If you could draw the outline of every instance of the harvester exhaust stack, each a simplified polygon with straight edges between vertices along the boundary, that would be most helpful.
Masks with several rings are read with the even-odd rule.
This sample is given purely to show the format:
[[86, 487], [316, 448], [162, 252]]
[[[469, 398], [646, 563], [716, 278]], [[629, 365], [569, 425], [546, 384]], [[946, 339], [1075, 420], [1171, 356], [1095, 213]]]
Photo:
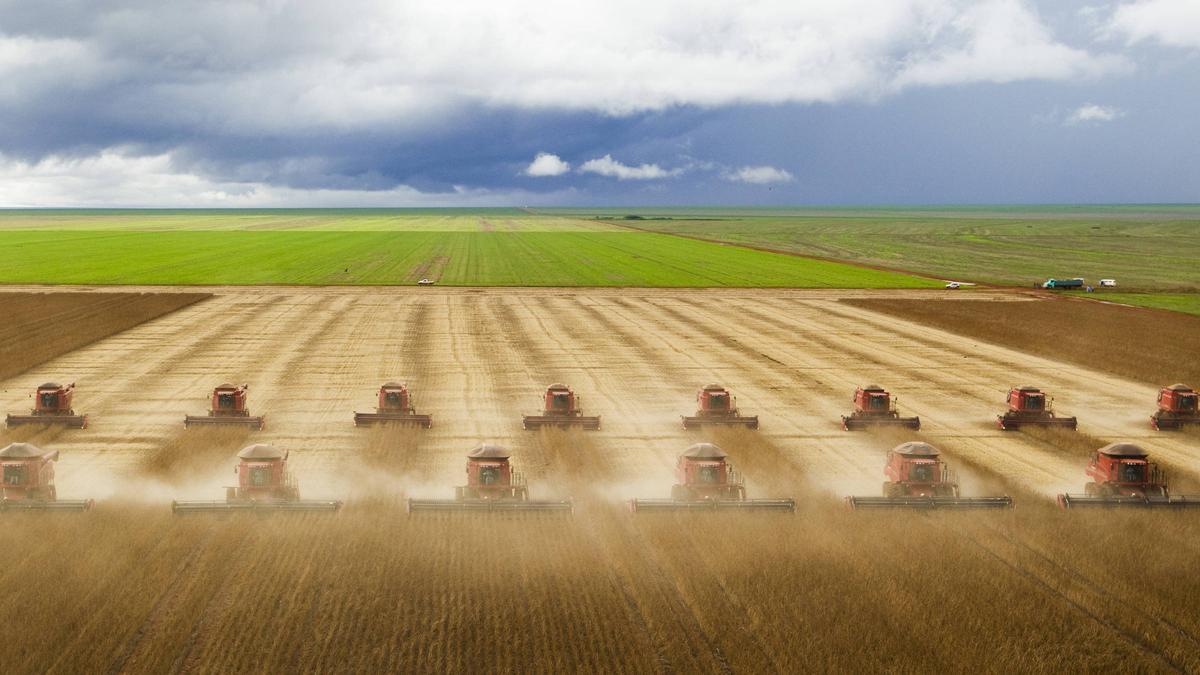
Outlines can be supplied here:
[[908, 442], [897, 446], [889, 452], [884, 472], [889, 480], [883, 484], [884, 496], [848, 496], [845, 501], [849, 507], [855, 509], [916, 509], [965, 510], [1010, 508], [1013, 500], [1008, 496], [980, 497], [962, 497], [959, 493], [959, 487], [954, 475], [940, 458], [940, 452], [935, 446], [919, 442]]
[[354, 419], [355, 426], [370, 426], [383, 424], [406, 425], [413, 425], [428, 429], [432, 426], [432, 416], [427, 414], [417, 414], [411, 403], [410, 393], [405, 383], [389, 382], [381, 386], [378, 392], [377, 410], [373, 413], [365, 413], [355, 412]]
[[253, 444], [238, 452], [239, 465], [234, 469], [238, 476], [238, 486], [226, 487], [226, 499], [222, 501], [173, 501], [172, 511], [177, 514], [250, 511], [261, 512], [337, 512], [341, 507], [343, 502], [335, 500], [300, 500], [298, 483], [287, 467], [288, 452], [263, 444]]
[[888, 391], [877, 385], [857, 388], [853, 399], [854, 409], [850, 415], [841, 417], [844, 430], [862, 430], [874, 427], [901, 427], [916, 430], [920, 428], [920, 417], [900, 417], [896, 405], [896, 401]]
[[475, 513], [535, 513], [569, 515], [573, 514], [573, 503], [570, 499], [555, 501], [529, 501], [527, 484], [523, 476], [512, 468], [509, 451], [502, 446], [484, 443], [468, 452], [466, 466], [467, 484], [456, 488], [455, 499], [408, 499], [408, 512], [421, 514], [464, 512]]
[[633, 513], [675, 511], [777, 511], [794, 512], [796, 502], [790, 498], [746, 499], [743, 479], [727, 461], [727, 454], [716, 445], [709, 443], [699, 443], [691, 446], [678, 456], [676, 470], [677, 482], [672, 488], [672, 497], [668, 499], [634, 499], [629, 502], [630, 509]]
[[0, 488], [0, 511], [85, 511], [91, 509], [94, 503], [92, 499], [76, 500], [58, 500], [54, 483], [54, 464], [59, 458], [59, 451], [47, 451], [27, 443], [13, 443], [0, 450], [0, 469], [3, 475], [3, 484]]
[[81, 429], [86, 428], [88, 420], [87, 415], [77, 415], [72, 408], [75, 382], [65, 386], [51, 382], [38, 387], [35, 394], [35, 406], [28, 415], [8, 415], [6, 421], [8, 428], [24, 425], [54, 425]]
[[1016, 430], [1026, 426], [1050, 427], [1076, 430], [1078, 420], [1074, 417], [1058, 417], [1052, 409], [1052, 401], [1039, 388], [1030, 386], [1013, 387], [1008, 394], [1008, 409], [1004, 414], [997, 416], [997, 426], [1003, 430]]
[[698, 390], [696, 397], [697, 409], [694, 415], [682, 417], [684, 429], [696, 429], [706, 425], [725, 426], [741, 426], [751, 429], [759, 429], [758, 416], [741, 415], [736, 406], [736, 400], [728, 389], [718, 384], [709, 384]]
[[226, 383], [220, 385], [213, 390], [210, 410], [206, 416], [185, 416], [184, 424], [186, 428], [196, 425], [244, 426], [257, 430], [263, 429], [265, 422], [265, 418], [261, 416], [251, 416], [247, 407], [247, 395], [248, 385], [244, 384], [237, 386]]
[[535, 430], [543, 427], [576, 428], [587, 430], [600, 430], [600, 416], [584, 416], [579, 406], [580, 400], [567, 385], [555, 383], [549, 386], [545, 392], [543, 413], [539, 415], [523, 415], [523, 428], [527, 430]]
[[1165, 474], [1156, 464], [1148, 461], [1148, 453], [1139, 446], [1131, 443], [1114, 443], [1099, 449], [1094, 455], [1087, 466], [1086, 473], [1093, 480], [1085, 485], [1085, 494], [1061, 494], [1056, 498], [1059, 505], [1063, 509], [1086, 508], [1119, 508], [1124, 507], [1177, 509], [1200, 508], [1200, 495], [1170, 495]]
[[1157, 430], [1177, 430], [1187, 426], [1195, 425], [1200, 426], [1200, 406], [1198, 402], [1200, 394], [1187, 385], [1177, 384], [1160, 389], [1157, 400], [1158, 408], [1151, 418], [1151, 426]]

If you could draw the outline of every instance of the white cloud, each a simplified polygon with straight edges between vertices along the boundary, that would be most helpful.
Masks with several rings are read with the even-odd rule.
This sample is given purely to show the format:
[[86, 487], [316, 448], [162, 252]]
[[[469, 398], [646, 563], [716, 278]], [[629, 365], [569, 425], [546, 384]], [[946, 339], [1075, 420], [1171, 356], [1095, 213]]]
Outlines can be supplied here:
[[[33, 5], [18, 17], [39, 42], [0, 45], [0, 76], [11, 70], [19, 77], [12, 90], [90, 87], [129, 123], [154, 121], [225, 133], [248, 133], [386, 127], [403, 131], [449, 122], [465, 105], [596, 111], [618, 115], [682, 105], [716, 106], [747, 103], [822, 102], [869, 98], [910, 87], [1024, 80], [1071, 80], [1121, 69], [1121, 59], [1093, 53], [1058, 42], [1026, 0], [754, 0], [697, 4], [688, 0], [586, 0], [428, 3], [416, 1], [348, 0], [335, 9], [320, 0], [250, 4], [182, 0], [174, 3], [129, 2], [114, 10], [104, 3], [80, 3], [68, 23], [54, 7]], [[47, 54], [43, 69], [24, 66], [33, 53]], [[66, 84], [49, 70], [55, 58], [72, 66], [59, 68]], [[6, 20], [6, 35], [17, 30]]]
[[378, 190], [348, 189], [300, 189], [254, 181], [216, 180], [178, 168], [170, 154], [139, 155], [126, 148], [111, 148], [95, 155], [80, 157], [51, 156], [35, 163], [24, 162], [0, 155], [0, 207], [212, 207], [225, 208], [280, 207], [338, 207], [481, 206], [537, 204], [552, 204], [566, 201], [573, 191], [534, 194], [523, 191], [496, 191], [455, 186], [450, 192], [425, 193], [404, 184]]
[[1085, 104], [1074, 111], [1068, 116], [1065, 122], [1068, 125], [1074, 125], [1090, 123], [1100, 123], [1112, 121], [1125, 115], [1122, 110], [1109, 106], [1104, 106], [1093, 104]]
[[628, 166], [614, 159], [607, 154], [602, 157], [586, 161], [578, 168], [581, 173], [593, 173], [604, 176], [614, 177], [620, 180], [648, 180], [674, 177], [680, 175], [684, 172], [684, 168], [664, 169], [656, 164], [642, 164], [638, 166]]
[[1108, 34], [1124, 37], [1130, 44], [1153, 40], [1170, 46], [1195, 48], [1200, 47], [1200, 3], [1195, 0], [1143, 0], [1138, 2], [1124, 3], [1116, 8], [1106, 28]]
[[538, 153], [534, 159], [523, 172], [525, 175], [533, 177], [541, 177], [558, 176], [569, 172], [570, 168], [570, 164], [564, 161], [558, 155], [542, 152], [544, 153]]
[[745, 166], [722, 174], [726, 180], [753, 184], [767, 184], [789, 182], [793, 179], [793, 175], [786, 170], [764, 165], [765, 166]]

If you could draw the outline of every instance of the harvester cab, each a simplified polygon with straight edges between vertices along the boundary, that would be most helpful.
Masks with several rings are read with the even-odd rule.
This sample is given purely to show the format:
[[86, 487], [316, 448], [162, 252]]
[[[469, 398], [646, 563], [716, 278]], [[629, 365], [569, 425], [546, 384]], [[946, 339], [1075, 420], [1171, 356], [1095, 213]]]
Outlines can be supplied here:
[[377, 410], [373, 413], [355, 413], [354, 420], [356, 426], [369, 426], [379, 424], [413, 425], [429, 429], [432, 425], [432, 416], [427, 414], [417, 414], [411, 403], [410, 393], [405, 383], [389, 382], [381, 386], [378, 392]]
[[54, 483], [54, 464], [59, 458], [59, 451], [47, 451], [27, 443], [13, 443], [0, 450], [0, 466], [3, 482], [0, 486], [0, 511], [17, 510], [41, 510], [84, 511], [93, 507], [93, 500], [58, 500]]
[[567, 385], [558, 383], [550, 385], [545, 391], [543, 411], [540, 415], [523, 415], [523, 429], [532, 430], [548, 426], [563, 428], [580, 428], [586, 430], [598, 430], [600, 426], [600, 416], [584, 416], [579, 406], [580, 400]]
[[1074, 417], [1058, 417], [1052, 409], [1053, 399], [1049, 399], [1039, 388], [1030, 386], [1013, 387], [1008, 394], [1008, 409], [1004, 414], [997, 416], [997, 426], [1003, 430], [1015, 430], [1025, 426], [1055, 427], [1076, 430], [1078, 420]]
[[70, 428], [86, 428], [88, 419], [86, 415], [76, 415], [72, 405], [75, 383], [64, 386], [50, 381], [38, 387], [34, 396], [34, 407], [28, 415], [8, 415], [6, 421], [8, 427], [34, 424], [64, 426]]
[[852, 508], [903, 508], [963, 510], [967, 509], [1010, 508], [1013, 502], [1009, 496], [985, 497], [960, 497], [957, 478], [940, 457], [940, 451], [932, 445], [921, 442], [906, 442], [889, 451], [884, 471], [887, 480], [883, 485], [883, 497], [848, 496], [845, 501]]
[[920, 428], [920, 417], [900, 417], [896, 405], [896, 401], [888, 391], [877, 385], [856, 388], [853, 401], [854, 409], [850, 415], [842, 417], [842, 425], [845, 430], [861, 430], [878, 426], [898, 426], [916, 430]]
[[688, 429], [698, 428], [707, 425], [742, 426], [752, 429], [757, 429], [759, 425], [758, 417], [741, 415], [736, 405], [736, 400], [728, 389], [718, 384], [709, 384], [699, 389], [696, 396], [697, 410], [693, 416], [682, 416], [683, 428]]
[[173, 511], [178, 514], [213, 511], [338, 511], [342, 505], [342, 501], [330, 500], [300, 500], [298, 483], [287, 467], [289, 452], [266, 444], [253, 444], [238, 452], [239, 463], [234, 470], [238, 477], [238, 485], [226, 487], [226, 501], [173, 501]]
[[1200, 495], [1170, 495], [1165, 474], [1156, 464], [1148, 460], [1148, 452], [1133, 443], [1113, 443], [1098, 450], [1089, 462], [1085, 473], [1093, 480], [1085, 485], [1085, 495], [1059, 494], [1056, 500], [1062, 508], [1131, 506], [1135, 507], [1200, 508]]
[[1157, 430], [1176, 430], [1185, 426], [1200, 425], [1200, 394], [1187, 385], [1181, 384], [1174, 384], [1160, 390], [1157, 400], [1157, 409], [1151, 418], [1152, 427]]
[[195, 425], [210, 425], [243, 426], [259, 430], [263, 429], [265, 422], [265, 418], [261, 416], [250, 416], [247, 404], [247, 396], [248, 384], [237, 386], [226, 383], [218, 386], [212, 392], [210, 410], [206, 416], [185, 416], [185, 428]]
[[514, 470], [510, 461], [511, 454], [506, 448], [494, 444], [484, 443], [471, 450], [467, 455], [466, 470], [467, 481], [465, 485], [456, 487], [454, 500], [408, 499], [408, 509], [410, 513], [429, 512], [481, 511], [486, 512], [541, 512], [553, 514], [572, 514], [573, 506], [572, 500], [544, 501], [529, 501], [526, 479], [520, 473]]
[[744, 481], [727, 459], [728, 455], [719, 447], [710, 443], [698, 443], [691, 446], [678, 456], [676, 466], [676, 484], [672, 487], [670, 499], [634, 499], [629, 502], [632, 512], [709, 509], [707, 510], [755, 510], [794, 511], [795, 502], [792, 498], [746, 499]]

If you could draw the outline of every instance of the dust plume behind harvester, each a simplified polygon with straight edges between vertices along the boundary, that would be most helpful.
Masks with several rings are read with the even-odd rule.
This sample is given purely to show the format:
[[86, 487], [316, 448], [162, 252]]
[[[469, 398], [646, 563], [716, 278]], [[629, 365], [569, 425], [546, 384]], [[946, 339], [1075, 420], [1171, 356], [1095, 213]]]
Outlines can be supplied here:
[[978, 497], [961, 497], [956, 476], [941, 458], [939, 449], [925, 442], [905, 442], [889, 451], [884, 473], [888, 480], [883, 483], [883, 496], [846, 496], [847, 505], [855, 509], [931, 509], [962, 510], [1008, 508], [1012, 506], [1012, 499], [1008, 496]]
[[38, 387], [35, 393], [35, 405], [28, 415], [8, 415], [6, 421], [8, 427], [27, 425], [51, 425], [82, 429], [86, 428], [88, 420], [87, 415], [77, 415], [72, 407], [75, 388], [75, 382], [65, 386], [50, 381]]
[[1053, 399], [1049, 398], [1039, 388], [1031, 386], [1021, 386], [1010, 389], [1007, 400], [1008, 408], [1003, 414], [997, 416], [997, 426], [1003, 430], [1016, 430], [1026, 426], [1047, 427], [1070, 429], [1077, 429], [1077, 419], [1073, 417], [1059, 417], [1053, 410]]
[[289, 452], [266, 444], [253, 444], [238, 452], [239, 464], [234, 470], [238, 477], [238, 485], [226, 487], [225, 501], [176, 501], [171, 505], [176, 514], [205, 512], [255, 511], [332, 512], [340, 509], [343, 502], [334, 500], [300, 500], [299, 484], [287, 466]]
[[1152, 427], [1157, 430], [1177, 430], [1187, 426], [1200, 426], [1200, 394], [1190, 387], [1183, 384], [1175, 384], [1161, 389], [1157, 398], [1157, 409], [1151, 418]]
[[895, 400], [888, 391], [877, 385], [873, 384], [856, 389], [853, 400], [854, 408], [850, 415], [841, 417], [844, 430], [862, 430], [874, 427], [901, 427], [916, 430], [920, 428], [920, 417], [900, 417]]
[[1170, 495], [1166, 475], [1157, 464], [1150, 462], [1148, 452], [1134, 443], [1113, 443], [1097, 450], [1089, 462], [1085, 473], [1093, 480], [1085, 485], [1085, 494], [1061, 494], [1056, 498], [1061, 508], [1118, 507], [1161, 508], [1181, 509], [1186, 508], [1200, 508], [1200, 495]]
[[706, 425], [731, 426], [743, 426], [750, 429], [757, 429], [759, 425], [758, 416], [741, 415], [736, 405], [736, 400], [728, 389], [718, 384], [709, 384], [698, 390], [696, 395], [697, 409], [693, 416], [683, 416], [683, 428], [688, 429], [700, 428]]
[[510, 461], [511, 453], [502, 446], [484, 443], [471, 450], [467, 455], [466, 470], [467, 481], [465, 485], [455, 487], [455, 499], [408, 499], [408, 509], [410, 513], [457, 512], [482, 512], [493, 513], [534, 512], [570, 515], [573, 511], [573, 502], [569, 500], [534, 501], [528, 498], [528, 487], [524, 476], [514, 469]]
[[549, 385], [545, 392], [543, 410], [541, 415], [523, 415], [523, 429], [533, 430], [545, 427], [570, 428], [580, 428], [586, 430], [598, 430], [600, 426], [600, 416], [584, 416], [580, 407], [580, 400], [569, 386], [559, 383]]
[[0, 488], [0, 511], [85, 511], [93, 507], [93, 500], [58, 500], [54, 483], [54, 464], [59, 458], [59, 451], [48, 451], [27, 443], [13, 443], [0, 450], [0, 470], [3, 476], [3, 484]]
[[389, 382], [382, 385], [378, 391], [376, 412], [372, 413], [365, 413], [355, 412], [354, 417], [355, 426], [367, 426], [391, 424], [397, 425], [416, 426], [427, 429], [432, 426], [432, 416], [427, 414], [417, 414], [411, 402], [411, 395], [405, 383]]
[[671, 488], [671, 499], [633, 499], [628, 504], [634, 513], [660, 511], [705, 510], [741, 510], [794, 511], [796, 501], [790, 498], [746, 499], [744, 480], [727, 460], [728, 456], [721, 448], [711, 443], [698, 443], [691, 446], [678, 456], [676, 467], [676, 484]]
[[195, 425], [245, 426], [257, 430], [263, 429], [266, 419], [262, 416], [251, 416], [247, 404], [247, 383], [237, 386], [227, 383], [217, 386], [212, 392], [210, 409], [207, 415], [201, 416], [185, 415], [184, 424], [185, 428]]

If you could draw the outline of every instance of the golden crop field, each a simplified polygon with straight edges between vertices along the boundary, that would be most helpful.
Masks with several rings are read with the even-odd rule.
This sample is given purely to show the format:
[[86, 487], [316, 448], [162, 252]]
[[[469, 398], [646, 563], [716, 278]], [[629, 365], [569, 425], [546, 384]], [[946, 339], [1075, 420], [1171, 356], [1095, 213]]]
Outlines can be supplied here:
[[[1128, 440], [1145, 445], [1185, 491], [1196, 486], [1200, 437], [1151, 431], [1154, 385], [843, 303], [841, 299], [929, 298], [927, 291], [241, 288], [217, 289], [214, 297], [53, 358], [1, 383], [0, 402], [8, 412], [26, 409], [33, 386], [47, 379], [77, 381], [76, 407], [92, 420], [84, 431], [14, 429], [0, 435], [60, 450], [58, 496], [98, 500], [91, 513], [0, 513], [9, 544], [0, 549], [0, 620], [29, 636], [0, 643], [0, 660], [10, 672], [663, 672], [1200, 670], [1200, 588], [1189, 582], [1198, 557], [1196, 512], [1062, 512], [1053, 505], [1056, 492], [1081, 492], [1089, 444]], [[936, 443], [959, 474], [965, 495], [1011, 494], [1016, 508], [999, 512], [856, 512], [843, 508], [844, 495], [879, 495], [886, 449], [914, 438]], [[536, 499], [574, 499], [572, 517], [406, 513], [406, 497], [452, 497], [469, 448], [486, 439], [509, 447]], [[171, 515], [171, 499], [221, 499], [241, 447], [256, 441], [288, 449], [304, 498], [345, 500], [338, 514]], [[717, 442], [746, 476], [749, 497], [794, 497], [797, 513], [629, 513], [627, 499], [669, 496], [676, 454], [702, 439]], [[1000, 432], [993, 423], [1009, 386], [1027, 382], [1047, 389], [1061, 413], [1079, 416], [1079, 434]], [[855, 387], [870, 381], [890, 388], [904, 413], [921, 416], [921, 432], [849, 433], [839, 427]], [[713, 380], [731, 387], [743, 411], [761, 416], [761, 430], [683, 431], [679, 415], [692, 414], [696, 388]], [[377, 385], [392, 378], [409, 382], [417, 410], [434, 415], [430, 430], [356, 429], [351, 413], [372, 408]], [[182, 428], [183, 415], [202, 413], [215, 383], [249, 383], [251, 413], [267, 417], [262, 432]], [[586, 413], [603, 416], [599, 432], [522, 431], [520, 414], [535, 412], [547, 383], [571, 383]], [[977, 290], [973, 297], [1027, 303], [1051, 302]]]

